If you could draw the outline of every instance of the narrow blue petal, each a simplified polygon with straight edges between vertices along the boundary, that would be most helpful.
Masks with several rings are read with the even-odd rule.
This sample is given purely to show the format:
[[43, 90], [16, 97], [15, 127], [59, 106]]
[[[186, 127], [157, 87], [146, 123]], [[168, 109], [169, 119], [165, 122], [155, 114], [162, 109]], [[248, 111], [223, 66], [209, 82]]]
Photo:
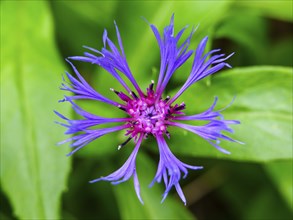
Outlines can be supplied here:
[[218, 144], [213, 142], [219, 142], [220, 140], [221, 139], [233, 142], [239, 142], [227, 136], [222, 134], [223, 131], [232, 132], [233, 130], [227, 126], [232, 122], [230, 120], [227, 124], [225, 120], [211, 120], [210, 122], [205, 125], [201, 126], [196, 126], [184, 124], [176, 122], [170, 122], [169, 125], [179, 127], [198, 135], [207, 141], [212, 145], [222, 152], [227, 154], [231, 153], [221, 148]]
[[103, 177], [90, 181], [90, 183], [94, 183], [100, 181], [109, 181], [113, 183], [111, 184], [118, 184], [122, 182], [127, 181], [132, 175], [134, 179], [134, 187], [139, 200], [143, 205], [143, 201], [140, 195], [140, 188], [139, 183], [136, 172], [136, 162], [135, 164], [137, 154], [141, 144], [144, 135], [140, 135], [140, 136], [133, 151], [127, 160], [123, 165], [123, 166], [116, 171], [109, 175], [105, 177]]
[[108, 30], [104, 29], [103, 36], [103, 40], [104, 48], [106, 46], [107, 36], [107, 31]]
[[191, 38], [194, 32], [194, 29], [191, 33], [189, 37], [187, 37], [181, 45], [177, 45], [184, 32], [186, 27], [182, 29], [178, 32], [176, 36], [174, 36], [174, 14], [170, 20], [170, 24], [164, 29], [162, 37], [159, 32], [155, 26], [151, 24], [150, 26], [157, 40], [159, 46], [161, 57], [160, 73], [159, 74], [156, 92], [158, 97], [160, 97], [168, 83], [171, 77], [178, 68], [182, 65], [189, 59], [193, 52], [194, 51], [187, 51]]
[[166, 142], [163, 137], [164, 136], [158, 136], [156, 137], [158, 144], [160, 156], [159, 166], [158, 166], [156, 174], [150, 186], [151, 186], [156, 182], [160, 182], [163, 177], [166, 188], [165, 191], [163, 195], [162, 202], [165, 200], [170, 190], [171, 190], [174, 185], [179, 195], [179, 196], [184, 203], [186, 203], [186, 200], [180, 187], [179, 182], [181, 178], [181, 172], [185, 173], [184, 174], [185, 178], [187, 174], [187, 168], [194, 169], [202, 169], [202, 167], [200, 166], [191, 166], [184, 163], [183, 163], [174, 156], [170, 150]]
[[[87, 47], [90, 50], [97, 53], [102, 56], [98, 57], [90, 53], [84, 53], [85, 57], [70, 57], [70, 59], [79, 60], [79, 61], [88, 62], [99, 65], [107, 71], [117, 79], [125, 88], [129, 92], [131, 91], [127, 85], [121, 77], [116, 71], [117, 70], [128, 78], [128, 79], [133, 85], [141, 97], [143, 93], [137, 83], [129, 67], [125, 57], [124, 51], [120, 34], [117, 26], [115, 22], [115, 26], [119, 45], [121, 53], [116, 46], [108, 37], [107, 31], [104, 29], [103, 38], [104, 48], [102, 48], [101, 52], [95, 49]], [[107, 45], [109, 46], [110, 50], [106, 49]]]
[[104, 102], [111, 105], [117, 106], [120, 104], [103, 96], [94, 90], [84, 79], [80, 74], [74, 65], [68, 60], [67, 61], [72, 67], [76, 75], [77, 75], [78, 79], [74, 78], [71, 74], [67, 73], [66, 74], [71, 83], [71, 88], [67, 86], [64, 83], [62, 89], [63, 89], [71, 92], [75, 94], [72, 96], [67, 96], [64, 101], [79, 99], [93, 99], [99, 101]]
[[184, 205], [186, 205], [186, 199], [181, 188], [179, 184], [176, 184], [175, 187], [178, 194], [182, 201], [183, 201]]
[[115, 29], [116, 29], [116, 33], [118, 41], [119, 46], [121, 51], [123, 55], [124, 57], [125, 55], [123, 46], [122, 41], [118, 27], [116, 23], [116, 21], [114, 21]]
[[141, 197], [140, 192], [140, 186], [136, 171], [135, 171], [133, 175], [134, 181], [134, 185], [136, 194], [139, 200], [143, 205], [144, 203]]
[[[94, 129], [92, 130], [87, 130], [81, 127], [75, 126], [77, 127], [71, 127], [68, 129], [73, 129], [74, 132], [74, 133], [80, 132], [84, 132], [81, 134], [79, 134], [67, 139], [63, 141], [58, 143], [58, 145], [63, 144], [67, 142], [73, 141], [71, 145], [75, 149], [67, 155], [69, 156], [71, 155], [89, 143], [97, 139], [106, 134], [121, 130], [126, 129], [130, 126], [126, 124], [124, 125], [123, 125], [107, 128]], [[69, 133], [73, 133], [73, 132], [69, 132]]]
[[[204, 37], [198, 46], [195, 53], [194, 60], [192, 66], [191, 72], [187, 80], [186, 81], [176, 94], [170, 99], [168, 103], [171, 104], [188, 88], [193, 84], [198, 81], [208, 76], [217, 72], [225, 67], [231, 68], [230, 64], [223, 62], [225, 61], [233, 55], [234, 53], [231, 54], [225, 57], [224, 58], [225, 54], [215, 55], [211, 57], [211, 58], [206, 61], [207, 58], [212, 54], [219, 51], [219, 49], [213, 50], [207, 53], [203, 56], [204, 51], [208, 40], [208, 37]], [[211, 68], [211, 65], [215, 65], [213, 66]]]

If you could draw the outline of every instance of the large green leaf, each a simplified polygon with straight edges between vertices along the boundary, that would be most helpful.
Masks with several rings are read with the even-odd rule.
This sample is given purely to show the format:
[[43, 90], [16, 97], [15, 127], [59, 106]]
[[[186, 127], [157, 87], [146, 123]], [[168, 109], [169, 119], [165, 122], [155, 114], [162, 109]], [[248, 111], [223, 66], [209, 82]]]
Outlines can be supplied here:
[[[53, 38], [52, 18], [47, 3], [42, 1], [34, 2], [7, 2], [1, 2], [1, 132], [1, 178], [3, 189], [12, 204], [15, 215], [22, 219], [58, 219], [61, 194], [65, 187], [65, 183], [70, 167], [70, 159], [65, 157], [67, 148], [57, 148], [55, 143], [62, 140], [64, 129], [53, 123], [57, 118], [52, 111], [57, 105], [57, 100], [63, 98], [58, 88], [64, 68], [57, 53]], [[69, 105], [63, 105], [57, 108], [65, 114], [69, 115]]]
[[162, 198], [163, 190], [161, 189], [161, 185], [156, 184], [151, 188], [148, 187], [153, 178], [155, 174], [155, 167], [152, 162], [147, 156], [141, 152], [138, 156], [137, 165], [138, 178], [139, 178], [142, 197], [144, 201], [144, 205], [141, 204], [136, 196], [133, 184], [133, 181], [129, 181], [113, 186], [115, 195], [117, 199], [120, 212], [122, 219], [196, 219], [178, 199], [177, 201], [172, 197], [171, 192], [164, 203], [160, 203]]
[[246, 143], [243, 145], [222, 141], [221, 146], [231, 152], [231, 155], [226, 155], [220, 152], [215, 149], [205, 141], [192, 133], [183, 131], [179, 129], [173, 129], [171, 133], [171, 146], [175, 152], [183, 155], [214, 158], [223, 158], [233, 160], [262, 161], [292, 158], [292, 68], [262, 66], [262, 67], [236, 68], [232, 70], [225, 71], [212, 77], [211, 86], [209, 86], [199, 83], [189, 89], [177, 102], [185, 101], [187, 108], [187, 113], [192, 114], [203, 111], [211, 105], [215, 96], [220, 97], [216, 109], [224, 108], [236, 95], [236, 99], [232, 106], [222, 112], [226, 119], [233, 119], [240, 120], [242, 124], [233, 126], [236, 132], [232, 136], [236, 139]]
[[266, 164], [265, 167], [269, 175], [271, 176], [272, 180], [276, 185], [276, 186], [280, 193], [288, 204], [291, 209], [293, 209], [293, 197], [292, 199], [293, 191], [292, 187], [293, 183], [293, 161], [291, 160], [284, 160], [280, 161], [276, 161]]

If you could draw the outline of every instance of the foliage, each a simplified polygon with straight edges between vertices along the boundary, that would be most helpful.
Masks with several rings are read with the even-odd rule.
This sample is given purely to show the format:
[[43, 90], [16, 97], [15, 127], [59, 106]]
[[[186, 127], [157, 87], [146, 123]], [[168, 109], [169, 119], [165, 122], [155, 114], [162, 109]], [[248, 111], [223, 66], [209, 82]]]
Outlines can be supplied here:
[[[8, 219], [127, 219], [290, 219], [292, 211], [292, 81], [292, 1], [218, 1], [24, 1], [20, 2], [2, 1], [1, 5], [1, 202], [0, 219]], [[177, 30], [187, 24], [194, 26], [199, 25], [191, 44], [194, 49], [203, 36], [209, 35], [210, 48], [221, 48], [225, 53], [236, 52], [230, 62], [235, 68], [223, 71], [191, 87], [179, 100], [186, 103], [188, 114], [201, 112], [210, 106], [215, 96], [219, 98], [217, 109], [225, 108], [235, 97], [234, 101], [222, 114], [228, 119], [239, 119], [242, 125], [235, 126], [234, 138], [245, 143], [241, 145], [222, 142], [221, 146], [230, 151], [232, 155], [224, 155], [200, 138], [177, 129], [171, 130], [170, 148], [185, 162], [206, 167], [203, 171], [191, 172], [182, 185], [189, 204], [185, 208], [174, 193], [161, 205], [160, 200], [163, 189], [158, 185], [147, 188], [155, 173], [158, 160], [156, 143], [151, 138], [143, 144], [138, 155], [138, 173], [145, 205], [141, 205], [135, 195], [131, 181], [114, 187], [107, 183], [88, 184], [88, 180], [107, 174], [118, 168], [131, 152], [132, 144], [117, 152], [116, 147], [124, 140], [123, 133], [110, 134], [90, 144], [72, 158], [64, 156], [70, 150], [67, 146], [56, 147], [57, 142], [64, 139], [63, 129], [54, 124], [54, 108], [68, 116], [71, 110], [69, 105], [57, 103], [64, 96], [58, 88], [65, 70], [71, 70], [64, 62], [65, 57], [82, 54], [84, 45], [101, 49], [103, 28], [107, 29], [111, 38], [115, 36], [113, 21], [117, 21], [122, 37], [127, 58], [137, 81], [144, 89], [156, 75], [159, 67], [159, 49], [150, 29], [141, 16], [161, 29], [167, 24], [174, 11]], [[115, 98], [109, 91], [110, 87], [121, 89], [104, 71], [90, 65], [77, 63], [79, 69], [95, 88], [104, 95]], [[169, 95], [174, 94], [186, 78], [191, 67], [187, 64], [176, 73], [168, 89]], [[94, 113], [106, 116], [122, 114], [116, 110], [110, 111], [107, 106], [81, 101], [82, 106]]]

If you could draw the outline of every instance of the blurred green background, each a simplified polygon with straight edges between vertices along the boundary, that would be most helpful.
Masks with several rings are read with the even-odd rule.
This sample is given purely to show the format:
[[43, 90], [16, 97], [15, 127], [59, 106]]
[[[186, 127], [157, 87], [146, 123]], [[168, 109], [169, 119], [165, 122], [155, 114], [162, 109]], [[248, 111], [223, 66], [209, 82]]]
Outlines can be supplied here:
[[[219, 219], [261, 220], [272, 219], [292, 219], [292, 55], [293, 51], [292, 36], [292, 1], [145, 1], [57, 1], [1, 1], [1, 192], [0, 219], [64, 219], [68, 220], [87, 219], [196, 219], [200, 220]], [[68, 103], [57, 103], [64, 95], [59, 89], [64, 71], [72, 71], [63, 59], [69, 56], [82, 55], [85, 45], [101, 49], [103, 28], [107, 28], [111, 39], [115, 39], [114, 19], [118, 24], [129, 64], [139, 84], [143, 89], [157, 76], [160, 60], [157, 43], [148, 25], [141, 17], [145, 18], [161, 30], [168, 24], [171, 14], [175, 12], [175, 27], [177, 31], [186, 25], [199, 26], [190, 45], [194, 49], [203, 36], [209, 35], [208, 49], [220, 47], [225, 54], [236, 52], [229, 62], [235, 68], [222, 71], [190, 88], [177, 102], [184, 101], [187, 106], [187, 113], [200, 113], [211, 105], [215, 96], [219, 97], [218, 109], [224, 108], [236, 95], [236, 101], [223, 113], [225, 118], [241, 120], [241, 125], [235, 126], [234, 138], [247, 143], [242, 145], [223, 142], [221, 146], [230, 151], [231, 155], [224, 155], [194, 135], [177, 129], [170, 130], [171, 138], [168, 143], [172, 151], [184, 162], [205, 167], [202, 171], [190, 171], [188, 177], [180, 182], [188, 202], [186, 208], [181, 202], [173, 189], [164, 203], [160, 204], [164, 184], [147, 188], [155, 173], [158, 160], [157, 146], [153, 139], [144, 142], [138, 155], [137, 168], [145, 204], [141, 205], [135, 195], [132, 180], [114, 187], [107, 181], [89, 185], [88, 180], [108, 174], [121, 166], [131, 152], [132, 144], [117, 152], [117, 145], [124, 141], [123, 133], [110, 134], [93, 142], [70, 158], [65, 156], [70, 150], [68, 146], [55, 147], [57, 142], [65, 139], [64, 129], [54, 123], [58, 118], [53, 114], [54, 109], [68, 116], [75, 117]], [[93, 65], [75, 62], [81, 73], [99, 92], [111, 98], [117, 99], [109, 90], [110, 86], [118, 90], [120, 86], [104, 71]], [[111, 111], [101, 103], [83, 101], [78, 103], [90, 111], [105, 116], [116, 116], [122, 113], [115, 110]], [[172, 96], [189, 74], [191, 61], [174, 75], [167, 92]]]

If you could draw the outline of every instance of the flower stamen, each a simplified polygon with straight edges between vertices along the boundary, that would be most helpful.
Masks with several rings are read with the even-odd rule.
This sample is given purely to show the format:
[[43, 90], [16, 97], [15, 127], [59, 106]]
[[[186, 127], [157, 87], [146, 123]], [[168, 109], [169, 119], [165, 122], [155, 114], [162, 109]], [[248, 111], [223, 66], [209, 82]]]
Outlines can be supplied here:
[[127, 140], [122, 143], [123, 144], [118, 145], [118, 150], [119, 150], [127, 144], [132, 138], [133, 137], [129, 137]]

